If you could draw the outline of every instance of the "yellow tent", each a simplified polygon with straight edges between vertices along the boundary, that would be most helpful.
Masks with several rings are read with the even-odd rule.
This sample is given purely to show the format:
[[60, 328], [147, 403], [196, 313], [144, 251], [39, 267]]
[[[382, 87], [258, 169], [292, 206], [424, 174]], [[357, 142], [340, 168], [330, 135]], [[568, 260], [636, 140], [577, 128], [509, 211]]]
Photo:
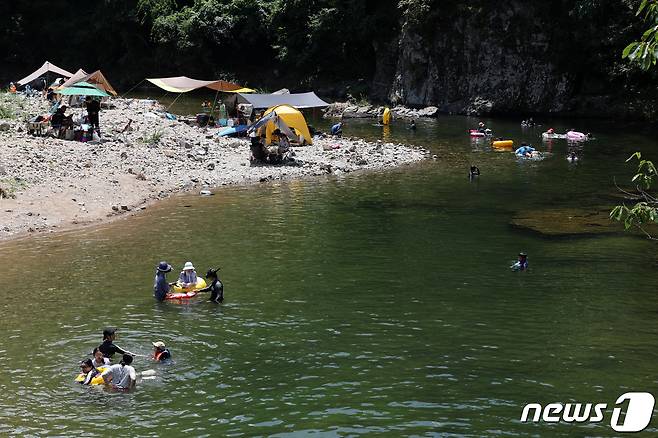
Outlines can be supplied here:
[[[268, 109], [263, 113], [263, 117], [273, 112], [277, 115], [280, 120], [288, 127], [294, 129], [298, 135], [302, 135], [307, 145], [308, 144], [312, 144], [312, 138], [309, 131], [308, 126], [302, 113], [294, 107], [285, 104], [275, 106]], [[272, 132], [279, 128], [280, 128], [274, 120], [274, 119], [265, 124], [266, 144], [270, 145], [271, 141]]]

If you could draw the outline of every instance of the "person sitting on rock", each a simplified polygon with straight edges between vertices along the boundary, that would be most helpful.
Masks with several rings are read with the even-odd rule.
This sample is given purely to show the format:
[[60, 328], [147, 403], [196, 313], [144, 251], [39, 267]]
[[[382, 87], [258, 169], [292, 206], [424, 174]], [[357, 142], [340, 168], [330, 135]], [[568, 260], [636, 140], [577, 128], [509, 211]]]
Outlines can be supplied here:
[[264, 146], [264, 138], [259, 136], [255, 131], [251, 131], [249, 135], [250, 139], [250, 149], [251, 153], [250, 162], [264, 162], [267, 156], [267, 152]]
[[197, 279], [197, 274], [193, 265], [192, 262], [188, 261], [185, 264], [179, 276], [178, 283], [182, 288], [188, 288], [196, 285]]
[[342, 136], [342, 132], [343, 122], [341, 121], [336, 124], [334, 124], [331, 128], [331, 135], [336, 136]]

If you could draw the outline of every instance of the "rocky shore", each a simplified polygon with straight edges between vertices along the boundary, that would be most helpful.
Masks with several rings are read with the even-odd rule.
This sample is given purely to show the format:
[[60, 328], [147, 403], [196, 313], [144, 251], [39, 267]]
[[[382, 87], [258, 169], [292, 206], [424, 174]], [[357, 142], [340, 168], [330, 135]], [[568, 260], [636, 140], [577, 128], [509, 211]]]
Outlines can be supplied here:
[[216, 130], [201, 128], [165, 118], [163, 108], [154, 101], [127, 99], [113, 99], [112, 108], [101, 111], [102, 141], [82, 142], [62, 140], [51, 137], [33, 137], [26, 132], [25, 121], [28, 117], [44, 113], [48, 107], [42, 99], [12, 97], [12, 118], [0, 120], [0, 240], [30, 233], [49, 232], [78, 225], [94, 223], [116, 216], [144, 209], [149, 202], [183, 191], [205, 192], [224, 185], [255, 183], [317, 175], [337, 174], [366, 170], [381, 170], [419, 161], [429, 156], [427, 151], [405, 145], [379, 142], [373, 143], [351, 138], [317, 138], [312, 146], [294, 147], [292, 161], [282, 165], [251, 165], [248, 140], [216, 137]]
[[[380, 117], [383, 113], [385, 107], [383, 106], [364, 103], [342, 102], [331, 103], [325, 112], [324, 116], [328, 118], [340, 118], [344, 119], [365, 118], [370, 118], [374, 119]], [[439, 109], [434, 106], [430, 106], [418, 109], [411, 108], [399, 105], [390, 109], [394, 118], [413, 119], [426, 117], [431, 118], [437, 117], [439, 113]]]

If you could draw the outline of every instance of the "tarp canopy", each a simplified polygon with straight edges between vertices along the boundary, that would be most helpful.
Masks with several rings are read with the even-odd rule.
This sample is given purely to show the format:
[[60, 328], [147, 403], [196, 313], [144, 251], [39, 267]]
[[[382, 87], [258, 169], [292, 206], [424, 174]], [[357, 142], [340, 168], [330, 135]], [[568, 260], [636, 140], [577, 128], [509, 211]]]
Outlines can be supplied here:
[[22, 86], [29, 83], [43, 75], [48, 72], [52, 72], [68, 78], [72, 77], [73, 74], [46, 61], [41, 67], [31, 74], [22, 79], [18, 81], [18, 85]]
[[279, 105], [289, 105], [298, 109], [322, 107], [328, 106], [329, 104], [320, 99], [314, 92], [306, 92], [308, 93], [288, 94], [249, 94], [237, 93], [237, 103], [247, 103], [252, 104], [255, 109], [259, 109], [270, 108]]
[[100, 70], [98, 70], [90, 74], [86, 73], [83, 69], [79, 69], [70, 79], [61, 85], [62, 88], [70, 87], [81, 82], [89, 83], [94, 85], [98, 88], [114, 96], [117, 96], [117, 93], [103, 74]]
[[100, 89], [96, 86], [86, 82], [79, 82], [70, 87], [63, 87], [55, 92], [59, 94], [64, 95], [90, 96], [105, 97], [109, 97], [109, 94], [104, 91]]
[[194, 79], [184, 76], [177, 77], [157, 78], [145, 79], [158, 87], [167, 91], [177, 93], [184, 93], [201, 88], [206, 87], [218, 91], [232, 92], [244, 88], [239, 85], [234, 83], [222, 80], [205, 81]]
[[[280, 105], [270, 108], [265, 111], [262, 118], [253, 124], [252, 129], [257, 129], [261, 136], [264, 128], [267, 146], [272, 142], [272, 134], [276, 129], [280, 129], [290, 140], [297, 141], [300, 134], [302, 136], [306, 144], [312, 144], [312, 139], [307, 124], [303, 115], [299, 110], [289, 105]], [[290, 128], [294, 129], [297, 135], [294, 135]]]

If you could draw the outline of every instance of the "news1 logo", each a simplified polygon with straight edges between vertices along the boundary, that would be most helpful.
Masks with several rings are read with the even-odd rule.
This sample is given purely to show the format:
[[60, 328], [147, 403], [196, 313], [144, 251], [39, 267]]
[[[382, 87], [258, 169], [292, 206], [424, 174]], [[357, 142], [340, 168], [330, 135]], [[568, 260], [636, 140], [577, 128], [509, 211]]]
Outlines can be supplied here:
[[[539, 403], [529, 403], [523, 409], [520, 422], [539, 422], [556, 423], [562, 421], [568, 423], [598, 423], [605, 419], [604, 411], [608, 405], [604, 403], [565, 403], [552, 403], [542, 407]], [[615, 403], [609, 425], [617, 432], [640, 432], [648, 426], [651, 420], [655, 403], [654, 397], [651, 393], [643, 392], [628, 392], [620, 396]], [[621, 405], [628, 401], [624, 418], [621, 419], [622, 409]]]

